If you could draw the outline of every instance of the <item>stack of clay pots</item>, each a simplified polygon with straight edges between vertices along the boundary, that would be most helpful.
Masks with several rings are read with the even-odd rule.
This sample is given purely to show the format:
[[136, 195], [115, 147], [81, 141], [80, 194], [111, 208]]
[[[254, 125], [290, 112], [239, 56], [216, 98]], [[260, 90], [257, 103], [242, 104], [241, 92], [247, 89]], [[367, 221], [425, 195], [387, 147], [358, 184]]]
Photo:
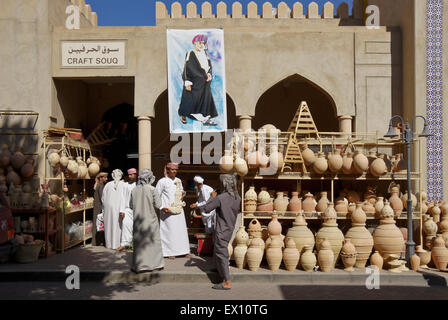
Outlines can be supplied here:
[[249, 247], [246, 254], [247, 259], [247, 263], [249, 270], [253, 271], [257, 271], [262, 261], [265, 249], [265, 244], [262, 238], [262, 229], [261, 225], [258, 220], [254, 219], [249, 223], [248, 231], [249, 235]]
[[334, 253], [334, 257], [333, 261], [334, 265], [336, 264], [343, 244], [344, 238], [342, 231], [338, 228], [337, 219], [337, 214], [333, 207], [333, 203], [329, 203], [329, 204], [324, 214], [324, 222], [321, 229], [317, 232], [316, 237], [316, 247], [318, 251], [320, 251], [322, 242], [324, 241], [324, 239], [328, 240]]
[[247, 245], [249, 238], [249, 236], [245, 229], [244, 225], [242, 225], [236, 234], [235, 240], [236, 239], [237, 244], [233, 251], [233, 254], [237, 268], [242, 269], [244, 268], [247, 263], [247, 259], [246, 255], [248, 248], [247, 250]]
[[276, 214], [273, 214], [271, 222], [268, 225], [269, 238], [266, 243], [266, 257], [270, 270], [274, 271], [278, 270], [281, 264], [282, 258], [282, 250], [283, 244], [281, 232], [282, 228], [281, 224], [278, 222], [278, 218]]

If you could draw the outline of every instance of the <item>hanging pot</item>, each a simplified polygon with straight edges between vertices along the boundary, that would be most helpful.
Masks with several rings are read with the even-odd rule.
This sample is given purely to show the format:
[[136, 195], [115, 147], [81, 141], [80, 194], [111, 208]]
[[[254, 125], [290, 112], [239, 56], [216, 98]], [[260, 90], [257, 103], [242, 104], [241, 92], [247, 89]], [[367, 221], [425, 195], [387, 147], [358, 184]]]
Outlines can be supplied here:
[[316, 159], [316, 157], [314, 153], [311, 149], [309, 149], [307, 144], [303, 145], [301, 145], [301, 153], [306, 165], [312, 165]]
[[225, 150], [225, 154], [224, 155], [220, 160], [220, 164], [219, 165], [222, 173], [228, 173], [232, 171], [234, 165], [233, 162], [233, 157], [230, 150]]
[[314, 171], [318, 174], [323, 174], [327, 171], [328, 167], [328, 162], [325, 158], [325, 156], [323, 152], [319, 152], [318, 154], [318, 158], [314, 161], [313, 166]]
[[353, 159], [352, 171], [353, 173], [362, 174], [364, 173], [368, 170], [369, 164], [368, 158], [365, 156], [361, 150], [357, 149], [355, 152]]
[[339, 172], [342, 169], [343, 165], [343, 159], [341, 155], [341, 150], [339, 149], [335, 149], [333, 152], [333, 153], [329, 159], [328, 160], [328, 165], [331, 172], [335, 174]]
[[248, 174], [248, 167], [246, 161], [243, 159], [237, 156], [235, 160], [234, 166], [234, 170], [236, 171], [238, 175], [242, 177]]
[[11, 158], [11, 163], [14, 168], [14, 169], [19, 170], [25, 163], [26, 159], [22, 152], [20, 146]]
[[341, 169], [344, 174], [352, 174], [353, 154], [354, 153], [350, 152], [346, 154], [345, 154], [343, 158], [343, 164]]

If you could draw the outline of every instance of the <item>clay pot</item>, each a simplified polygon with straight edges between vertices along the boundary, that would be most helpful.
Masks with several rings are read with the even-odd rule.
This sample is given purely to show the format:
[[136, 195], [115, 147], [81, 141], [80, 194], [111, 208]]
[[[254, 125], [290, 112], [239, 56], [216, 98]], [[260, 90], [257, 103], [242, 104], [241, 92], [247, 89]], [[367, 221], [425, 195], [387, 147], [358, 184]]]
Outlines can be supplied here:
[[381, 218], [381, 212], [384, 207], [384, 199], [383, 197], [379, 197], [378, 196], [377, 201], [374, 207], [375, 209], [376, 218]]
[[274, 271], [278, 270], [281, 264], [282, 258], [282, 240], [279, 238], [271, 238], [271, 242], [266, 251], [266, 257], [269, 267], [270, 270]]
[[67, 166], [68, 171], [73, 175], [77, 175], [78, 171], [78, 165], [76, 161], [72, 159], [74, 158], [72, 157], [70, 157], [69, 160], [69, 162]]
[[299, 193], [297, 192], [292, 192], [292, 197], [290, 201], [289, 200], [288, 211], [293, 212], [297, 214], [302, 210], [302, 202], [301, 198], [298, 197]]
[[264, 150], [262, 149], [260, 149], [256, 154], [257, 164], [258, 162], [258, 167], [263, 168], [267, 168], [269, 163], [269, 157], [266, 155]]
[[257, 211], [262, 212], [272, 212], [274, 209], [273, 203], [272, 202], [265, 204], [261, 205], [257, 205]]
[[34, 173], [34, 160], [33, 158], [29, 158], [25, 164], [24, 164], [20, 170], [21, 176], [25, 178], [27, 178], [31, 177]]
[[269, 236], [277, 236], [281, 235], [282, 229], [282, 227], [278, 220], [278, 215], [276, 214], [272, 214], [272, 218], [268, 225], [268, 230]]
[[278, 150], [273, 149], [275, 150], [270, 154], [269, 158], [269, 162], [271, 167], [276, 166], [277, 170], [278, 171], [282, 169], [284, 162], [284, 160], [283, 153], [278, 151]]
[[225, 150], [224, 155], [220, 160], [219, 164], [221, 172], [226, 173], [232, 172], [234, 164], [233, 161], [233, 156], [230, 150]]
[[322, 272], [331, 272], [333, 268], [334, 264], [334, 254], [332, 250], [331, 251], [331, 246], [330, 242], [326, 239], [323, 239], [323, 240], [321, 244], [321, 248], [318, 252], [318, 260], [319, 266]]
[[33, 190], [32, 189], [31, 183], [29, 182], [25, 182], [23, 185], [23, 192], [26, 193], [32, 193]]
[[384, 154], [380, 154], [378, 158], [374, 159], [370, 165], [370, 173], [374, 176], [378, 177], [383, 175], [387, 173], [387, 168], [386, 164], [384, 160]]
[[370, 264], [371, 266], [375, 266], [379, 269], [377, 270], [382, 270], [384, 262], [384, 260], [383, 258], [378, 251], [374, 251], [376, 252], [370, 257]]
[[313, 250], [315, 243], [315, 237], [311, 231], [308, 227], [303, 214], [299, 214], [293, 223], [293, 227], [288, 230], [286, 237], [291, 238], [295, 241], [297, 249], [298, 249], [299, 253], [303, 253], [302, 252], [303, 247], [308, 246]]
[[13, 184], [16, 186], [21, 184], [21, 179], [19, 175], [15, 172], [12, 166], [8, 166], [7, 170], [8, 172], [6, 176], [6, 180], [8, 184], [14, 183]]
[[300, 254], [296, 247], [294, 240], [291, 238], [286, 238], [286, 247], [283, 252], [283, 259], [285, 266], [285, 268], [289, 271], [294, 271], [297, 267], [300, 258]]
[[343, 246], [341, 250], [341, 253], [345, 255], [355, 255], [356, 253], [356, 249], [352, 242], [350, 238], [346, 238], [343, 242]]
[[316, 159], [316, 157], [314, 153], [311, 149], [310, 150], [306, 144], [305, 145], [301, 145], [301, 151], [302, 157], [304, 161], [307, 166], [313, 165]]
[[356, 203], [361, 201], [361, 198], [359, 193], [355, 191], [351, 190], [347, 192], [347, 198], [350, 203]]
[[[406, 193], [402, 195], [401, 199], [403, 204], [403, 206], [407, 211], [407, 205], [408, 193], [406, 190]], [[415, 195], [411, 193], [412, 207], [414, 212], [417, 205], [417, 197]]]
[[319, 201], [317, 202], [316, 211], [321, 212], [325, 212], [325, 211], [327, 208], [330, 201], [329, 201], [327, 196], [327, 192], [321, 192], [321, 196]]
[[283, 196], [283, 192], [278, 192], [277, 195], [277, 197], [274, 202], [274, 210], [275, 210], [280, 214], [284, 214], [286, 211], [287, 210], [289, 201], [288, 198]]
[[307, 193], [305, 196], [305, 199], [302, 204], [302, 208], [305, 214], [312, 214], [316, 209], [317, 203], [314, 198], [314, 197], [311, 193]]
[[100, 171], [100, 166], [95, 162], [93, 162], [88, 165], [88, 173], [90, 177], [94, 178]]
[[343, 158], [343, 164], [341, 169], [344, 174], [352, 174], [353, 157], [353, 153], [352, 152], [348, 152], [350, 153], [345, 154]]
[[261, 238], [262, 236], [262, 227], [260, 223], [257, 219], [252, 219], [254, 220], [251, 220], [248, 226], [248, 233], [250, 238]]
[[362, 207], [367, 216], [372, 217], [375, 215], [375, 208], [372, 204], [372, 203], [368, 201], [364, 201], [363, 205]]
[[328, 167], [328, 162], [325, 158], [325, 154], [323, 152], [319, 152], [318, 155], [317, 159], [314, 161], [313, 166], [314, 171], [318, 174], [323, 174], [327, 171]]
[[338, 227], [338, 225], [336, 222], [337, 214], [333, 207], [333, 203], [330, 203], [324, 215], [324, 222], [321, 229], [317, 232], [316, 237], [316, 247], [318, 251], [322, 249], [322, 243], [326, 238], [329, 242], [332, 250], [334, 254], [334, 265], [337, 263], [344, 239], [344, 236], [342, 232]]
[[342, 168], [343, 164], [343, 159], [341, 155], [341, 150], [339, 149], [335, 149], [331, 157], [328, 161], [328, 165], [331, 172], [335, 174], [339, 172]]
[[55, 167], [60, 161], [60, 157], [58, 153], [53, 149], [49, 154], [48, 157], [48, 161], [51, 167]]
[[399, 188], [397, 187], [392, 187], [391, 190], [391, 196], [389, 199], [390, 205], [394, 211], [395, 217], [396, 218], [400, 217], [401, 214], [403, 210], [403, 204], [400, 198], [399, 197]]
[[60, 159], [59, 163], [60, 163], [63, 168], [67, 167], [69, 160], [69, 158], [67, 156], [65, 151], [63, 151], [61, 156]]
[[258, 198], [257, 200], [259, 205], [268, 204], [270, 201], [271, 203], [271, 197], [267, 191], [266, 192], [267, 188], [262, 187], [261, 190], [262, 191], [258, 194]]
[[255, 191], [255, 187], [253, 186], [251, 186], [247, 192], [245, 194], [244, 201], [245, 211], [249, 213], [252, 213], [256, 211], [257, 207], [257, 195]]
[[400, 255], [403, 249], [404, 243], [404, 238], [402, 233], [398, 227], [394, 224], [396, 223], [391, 216], [390, 208], [387, 203], [383, 209], [382, 218], [379, 226], [375, 230], [373, 234], [374, 244], [374, 248], [380, 253], [382, 257], [386, 260], [392, 255]]
[[313, 272], [314, 268], [316, 265], [317, 260], [315, 255], [312, 250], [313, 250], [313, 247], [309, 246], [304, 246], [304, 251], [301, 255], [300, 260], [300, 264], [303, 270], [307, 272]]
[[403, 156], [402, 154], [399, 154], [395, 155], [395, 161], [393, 164], [393, 171], [397, 173], [407, 173], [407, 164], [405, 160], [404, 161]]
[[436, 239], [434, 241], [431, 254], [432, 258], [433, 261], [437, 269], [443, 271], [447, 270], [448, 258], [448, 250], [445, 245], [445, 241], [444, 241], [442, 236], [441, 235], [437, 235]]
[[428, 216], [429, 215], [424, 215], [423, 218], [424, 223], [423, 224], [422, 228], [425, 235], [425, 248], [431, 251], [433, 238], [436, 236], [438, 228], [436, 223], [433, 220], [433, 218]]
[[344, 244], [341, 251], [341, 256], [345, 269], [343, 270], [350, 272], [354, 271], [353, 265], [354, 266], [356, 262], [356, 258], [357, 252], [356, 254], [356, 249], [349, 239], [345, 239], [347, 240], [344, 240]]
[[9, 147], [7, 144], [3, 144], [1, 149], [0, 158], [0, 166], [5, 167], [9, 166], [11, 158], [11, 152], [9, 151]]
[[419, 269], [420, 265], [420, 257], [416, 254], [414, 254], [410, 259], [411, 268], [413, 271], [417, 271]]
[[257, 271], [262, 261], [264, 253], [264, 245], [265, 247], [264, 241], [260, 238], [254, 238], [251, 242], [246, 254], [247, 260], [247, 264], [250, 271]]
[[343, 200], [338, 200], [336, 203], [335, 209], [338, 217], [346, 217], [348, 213], [348, 204]]
[[356, 204], [354, 203], [350, 203], [348, 207], [348, 213], [347, 217], [351, 219], [351, 215], [353, 214], [356, 209]]
[[361, 150], [357, 149], [355, 152], [353, 159], [352, 171], [353, 173], [362, 174], [368, 170], [369, 163], [367, 157], [363, 154]]
[[431, 260], [431, 252], [429, 251], [424, 250], [421, 245], [418, 245], [416, 248], [416, 254], [419, 256], [420, 260], [420, 268], [428, 269], [427, 263], [428, 264]]
[[237, 245], [234, 249], [233, 255], [235, 259], [235, 261], [237, 268], [242, 269], [243, 269], [247, 262], [246, 254], [247, 252], [247, 243], [249, 239], [249, 235], [248, 234], [245, 230], [244, 225], [242, 225], [237, 233], [235, 239], [236, 239]]
[[437, 224], [439, 221], [440, 223], [440, 217], [441, 211], [440, 206], [439, 204], [435, 204], [431, 209], [430, 211], [430, 215], [433, 217], [433, 221]]

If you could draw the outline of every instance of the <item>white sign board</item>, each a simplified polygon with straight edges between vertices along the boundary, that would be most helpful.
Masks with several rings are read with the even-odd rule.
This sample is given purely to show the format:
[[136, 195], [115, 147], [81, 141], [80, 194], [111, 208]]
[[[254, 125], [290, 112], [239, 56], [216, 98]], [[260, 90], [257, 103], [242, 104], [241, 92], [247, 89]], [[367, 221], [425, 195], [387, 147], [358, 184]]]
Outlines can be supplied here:
[[61, 44], [62, 67], [88, 68], [97, 67], [125, 67], [125, 61], [126, 41], [110, 41], [106, 42], [90, 41], [63, 41]]

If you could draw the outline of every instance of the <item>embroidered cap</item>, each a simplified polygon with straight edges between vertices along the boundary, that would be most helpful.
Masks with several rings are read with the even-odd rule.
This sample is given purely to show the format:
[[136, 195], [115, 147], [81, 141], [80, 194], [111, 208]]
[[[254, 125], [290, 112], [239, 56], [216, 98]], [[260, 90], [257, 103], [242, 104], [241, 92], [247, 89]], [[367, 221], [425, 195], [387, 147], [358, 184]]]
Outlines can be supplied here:
[[196, 42], [201, 42], [201, 41], [205, 43], [207, 43], [207, 36], [203, 34], [199, 34], [195, 36], [192, 41], [193, 45]]

